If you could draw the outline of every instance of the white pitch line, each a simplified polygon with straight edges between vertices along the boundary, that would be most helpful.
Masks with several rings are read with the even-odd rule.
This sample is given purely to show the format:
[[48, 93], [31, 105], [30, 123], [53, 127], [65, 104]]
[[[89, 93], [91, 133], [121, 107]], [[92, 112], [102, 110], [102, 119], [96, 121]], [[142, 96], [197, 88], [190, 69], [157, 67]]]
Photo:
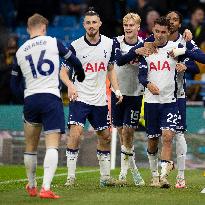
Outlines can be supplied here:
[[[23, 182], [28, 181], [27, 177], [26, 179], [13, 180], [9, 180], [1, 182], [0, 181], [0, 186], [2, 184], [6, 184], [18, 182]], [[96, 170], [87, 170], [77, 171], [76, 174], [86, 173], [90, 173], [99, 171], [99, 169], [94, 169]], [[56, 174], [54, 177], [64, 176], [68, 174], [66, 173], [62, 173], [60, 174]], [[41, 179], [44, 177], [42, 176], [38, 177], [35, 178], [37, 179]]]

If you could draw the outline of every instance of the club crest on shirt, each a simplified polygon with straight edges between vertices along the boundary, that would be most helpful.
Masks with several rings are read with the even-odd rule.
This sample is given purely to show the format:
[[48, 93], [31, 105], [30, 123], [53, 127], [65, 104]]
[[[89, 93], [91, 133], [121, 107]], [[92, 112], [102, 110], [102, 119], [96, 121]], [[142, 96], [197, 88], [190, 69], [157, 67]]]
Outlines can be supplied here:
[[107, 53], [104, 49], [104, 58], [108, 57], [107, 56]]

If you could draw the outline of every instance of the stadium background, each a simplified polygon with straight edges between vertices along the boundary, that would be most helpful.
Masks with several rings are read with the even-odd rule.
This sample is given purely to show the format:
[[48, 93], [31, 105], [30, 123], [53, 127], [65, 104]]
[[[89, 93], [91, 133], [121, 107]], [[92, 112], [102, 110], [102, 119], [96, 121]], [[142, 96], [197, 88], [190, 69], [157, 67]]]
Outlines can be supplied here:
[[[205, 36], [204, 15], [205, 1], [201, 0], [189, 1], [147, 0], [102, 0], [54, 0], [29, 0], [25, 1], [21, 0], [0, 0], [0, 164], [23, 164], [23, 153], [24, 149], [22, 115], [22, 100], [16, 99], [11, 93], [9, 86], [9, 81], [13, 57], [18, 47], [22, 45], [29, 37], [26, 31], [26, 21], [29, 16], [36, 12], [40, 13], [49, 19], [50, 23], [48, 30], [48, 35], [54, 36], [62, 40], [65, 45], [69, 46], [70, 43], [84, 34], [84, 30], [82, 26], [83, 14], [89, 6], [94, 6], [100, 15], [103, 23], [101, 33], [111, 37], [117, 36], [122, 34], [122, 17], [129, 11], [138, 12], [142, 18], [141, 30], [140, 32], [142, 36], [149, 34], [148, 28], [151, 23], [147, 18], [150, 11], [155, 11], [162, 15], [166, 14], [170, 10], [179, 10], [184, 16], [182, 32], [184, 28], [189, 28], [193, 33], [193, 38], [204, 51], [205, 45]], [[205, 116], [204, 105], [205, 87], [204, 66], [199, 64], [201, 70], [201, 74], [196, 76], [187, 75], [188, 84], [187, 89], [188, 98], [187, 117], [188, 130], [186, 136], [188, 145], [187, 168], [205, 168]], [[78, 164], [82, 166], [97, 166], [96, 151], [96, 137], [89, 123], [86, 124], [85, 133], [82, 137], [82, 142]], [[136, 132], [135, 143], [137, 164], [144, 167], [148, 165], [146, 154], [146, 139], [143, 126]], [[63, 135], [60, 148], [59, 165], [66, 165], [65, 148], [66, 140]], [[42, 135], [38, 155], [38, 163], [42, 164], [44, 153], [44, 139]], [[62, 86], [62, 95], [65, 106], [65, 117], [67, 121], [68, 106], [67, 108], [68, 101], [66, 95], [66, 89]], [[117, 146], [117, 166], [119, 166], [120, 157], [119, 140]], [[195, 15], [195, 7], [200, 7], [200, 12]]]

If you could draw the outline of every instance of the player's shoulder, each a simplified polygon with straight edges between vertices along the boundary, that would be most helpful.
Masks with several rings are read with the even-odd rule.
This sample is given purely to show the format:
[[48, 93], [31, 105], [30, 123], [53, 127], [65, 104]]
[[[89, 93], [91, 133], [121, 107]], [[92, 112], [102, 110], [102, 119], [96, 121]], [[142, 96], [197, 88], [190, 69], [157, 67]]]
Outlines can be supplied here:
[[84, 37], [84, 36], [81, 37], [75, 40], [70, 44], [73, 46], [75, 46], [81, 44], [85, 42]]
[[115, 37], [119, 43], [123, 43], [124, 41], [124, 35], [119, 36]]
[[101, 36], [101, 42], [105, 43], [103, 42], [111, 43], [112, 44], [113, 43], [113, 39], [110, 38], [106, 36], [102, 35]]
[[176, 40], [172, 42], [174, 42], [178, 44], [181, 43], [179, 44], [186, 45], [186, 42], [182, 35], [183, 34], [179, 34]]

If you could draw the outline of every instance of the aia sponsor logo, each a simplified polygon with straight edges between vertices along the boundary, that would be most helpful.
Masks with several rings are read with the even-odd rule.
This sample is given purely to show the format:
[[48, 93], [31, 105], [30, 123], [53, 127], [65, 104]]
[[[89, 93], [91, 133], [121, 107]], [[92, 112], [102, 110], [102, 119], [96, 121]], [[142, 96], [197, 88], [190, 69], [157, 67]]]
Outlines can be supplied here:
[[155, 70], [155, 71], [166, 70], [170, 71], [171, 69], [168, 61], [163, 61], [165, 62], [161, 61], [156, 61], [158, 62], [150, 62], [149, 69], [150, 67], [150, 71]]
[[98, 63], [90, 64], [92, 63], [87, 63], [85, 68], [85, 72], [95, 72], [106, 71], [106, 68], [104, 62], [100, 62], [102, 63]]

